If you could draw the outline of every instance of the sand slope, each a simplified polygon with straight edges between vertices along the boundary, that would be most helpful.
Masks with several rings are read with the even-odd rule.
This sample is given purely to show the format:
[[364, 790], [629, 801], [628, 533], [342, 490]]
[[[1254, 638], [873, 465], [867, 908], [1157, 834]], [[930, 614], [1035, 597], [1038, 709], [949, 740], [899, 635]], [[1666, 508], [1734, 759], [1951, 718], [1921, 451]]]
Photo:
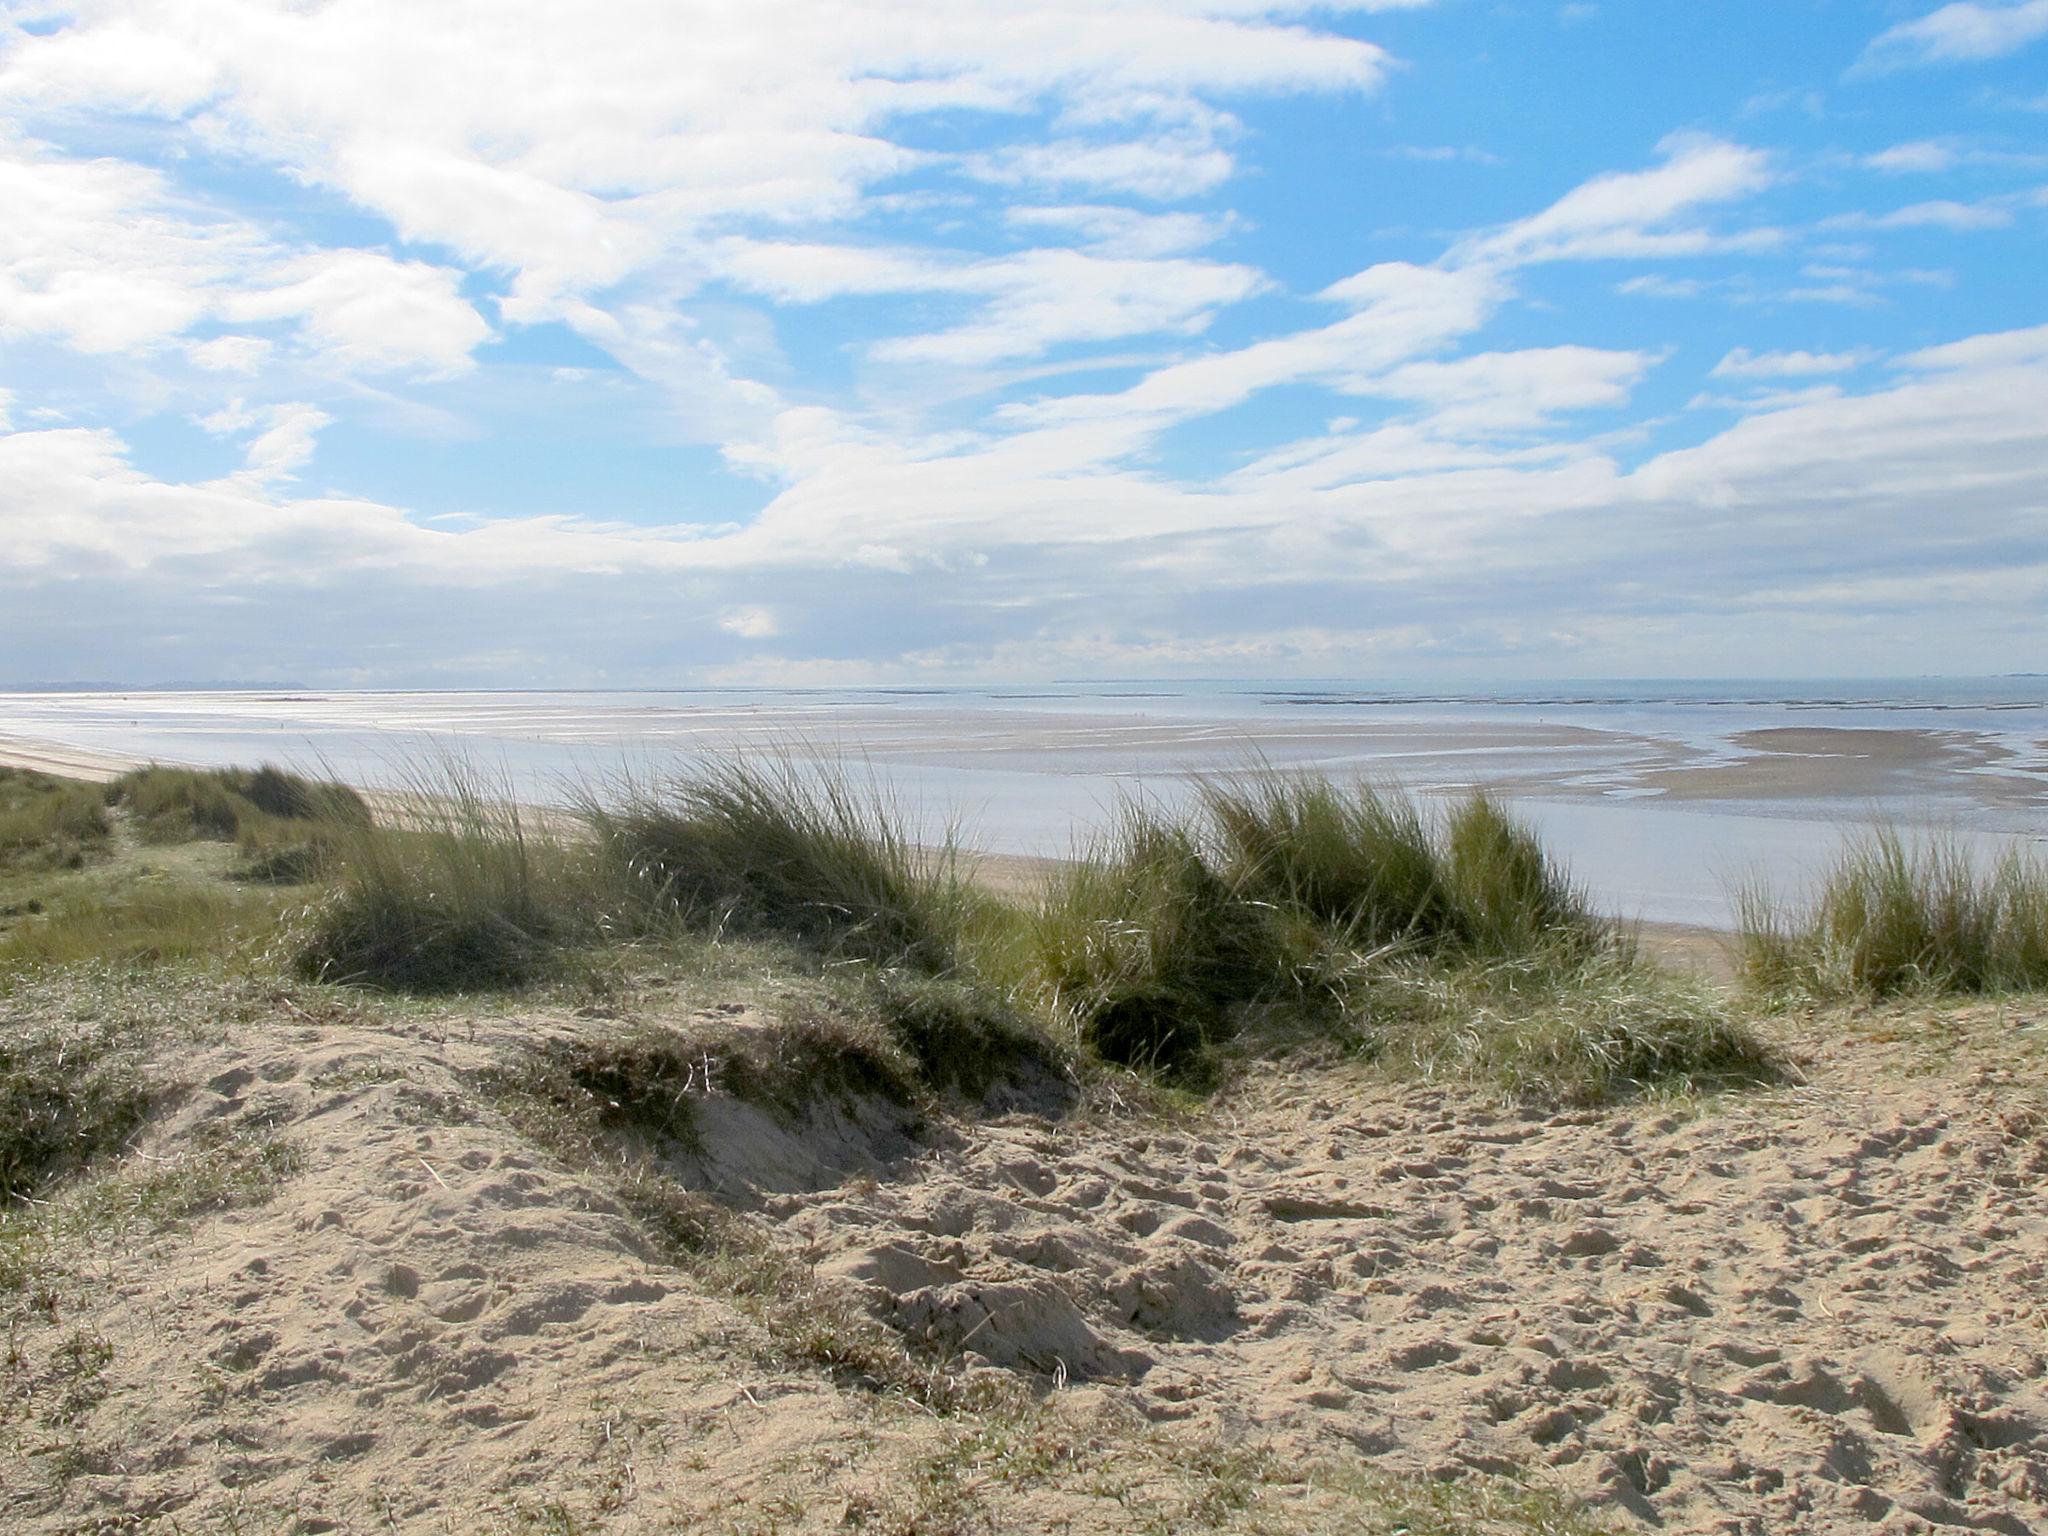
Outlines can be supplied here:
[[[1583, 1494], [1613, 1524], [1679, 1533], [2048, 1528], [2048, 1154], [2021, 1099], [1969, 1059], [1915, 1076], [1900, 1049], [1866, 1045], [1818, 1054], [1804, 1088], [1726, 1102], [1703, 1112], [1524, 1113], [1444, 1090], [1394, 1090], [1341, 1069], [1265, 1074], [1182, 1124], [1140, 1130], [1117, 1118], [951, 1125], [920, 1144], [836, 1110], [812, 1134], [731, 1102], [707, 1105], [708, 1153], [677, 1169], [758, 1216], [916, 1341], [991, 1372], [1021, 1373], [1076, 1425], [1130, 1425], [1127, 1478], [1163, 1489], [1178, 1448], [1261, 1447], [1280, 1468], [1351, 1463], [1393, 1473], [1514, 1472]], [[1115, 1442], [1094, 1431], [1094, 1471], [1020, 1473], [963, 1457], [964, 1427], [774, 1359], [755, 1319], [668, 1265], [592, 1180], [563, 1170], [510, 1129], [475, 1076], [544, 1033], [616, 1027], [596, 1018], [407, 1019], [309, 1012], [286, 999], [182, 1057], [191, 1089], [139, 1152], [172, 1161], [213, 1127], [268, 1126], [296, 1147], [300, 1164], [268, 1200], [163, 1237], [95, 1249], [49, 1315], [22, 1313], [0, 1408], [0, 1513], [8, 1530], [491, 1530], [1196, 1529], [1195, 1516], [1114, 1487]], [[1248, 1507], [1271, 1529], [1344, 1528], [1307, 1495]], [[975, 1467], [938, 1522], [916, 1503], [947, 1456]], [[87, 1392], [75, 1381], [80, 1338], [105, 1344]], [[1201, 1505], [1218, 1527], [1252, 1518]]]

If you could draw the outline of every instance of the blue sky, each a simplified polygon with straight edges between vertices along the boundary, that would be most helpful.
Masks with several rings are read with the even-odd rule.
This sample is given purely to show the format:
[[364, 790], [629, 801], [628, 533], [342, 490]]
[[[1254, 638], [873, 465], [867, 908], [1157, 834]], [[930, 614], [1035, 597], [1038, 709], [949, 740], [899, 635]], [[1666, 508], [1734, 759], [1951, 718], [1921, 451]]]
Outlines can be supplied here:
[[575, 11], [526, 3], [135, 1], [0, 7], [0, 679], [291, 679], [319, 685], [688, 685], [1191, 675], [1353, 678], [1984, 673], [2048, 667], [2048, 0], [1601, 0], [1597, 3], [899, 0], [614, 0]]

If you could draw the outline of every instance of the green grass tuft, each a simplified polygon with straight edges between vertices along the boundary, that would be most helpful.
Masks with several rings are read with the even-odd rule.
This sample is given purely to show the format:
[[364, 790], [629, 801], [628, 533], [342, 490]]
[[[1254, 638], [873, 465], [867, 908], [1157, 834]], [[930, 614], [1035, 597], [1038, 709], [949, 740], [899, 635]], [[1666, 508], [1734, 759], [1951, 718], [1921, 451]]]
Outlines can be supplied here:
[[123, 774], [106, 788], [107, 801], [128, 811], [145, 842], [172, 843], [200, 838], [231, 841], [246, 837], [277, 840], [276, 822], [342, 827], [363, 826], [371, 820], [366, 804], [355, 791], [339, 784], [317, 782], [267, 764], [254, 770], [185, 768], [154, 765]]
[[146, 1119], [152, 1100], [133, 1047], [113, 1026], [94, 1023], [33, 1021], [0, 1017], [0, 1211], [38, 1194], [48, 1183], [124, 1146]]
[[417, 778], [397, 802], [393, 827], [365, 821], [342, 829], [332, 849], [335, 888], [312, 907], [295, 959], [298, 972], [312, 979], [431, 994], [511, 987], [539, 979], [557, 970], [567, 948], [588, 938], [596, 915], [590, 905], [589, 859], [565, 843], [544, 819], [521, 810], [508, 791], [468, 765], [452, 760]]
[[631, 892], [643, 925], [681, 924], [717, 934], [791, 937], [834, 954], [939, 973], [954, 967], [968, 900], [950, 842], [935, 851], [921, 846], [898, 808], [876, 784], [858, 782], [842, 769], [782, 754], [759, 760], [736, 758], [709, 764], [658, 785], [620, 785], [610, 803], [588, 795], [583, 810], [619, 886]]
[[24, 770], [0, 767], [0, 870], [77, 869], [107, 849], [112, 827], [98, 787]]
[[1933, 836], [1911, 842], [1895, 828], [1879, 828], [1849, 844], [1806, 909], [1790, 912], [1760, 887], [1741, 892], [1741, 971], [1752, 988], [1769, 995], [1882, 998], [1908, 994], [1991, 993], [2048, 989], [2048, 864], [2012, 851], [1986, 871], [1955, 838]]
[[1592, 1102], [1649, 1090], [1703, 1091], [1774, 1080], [1779, 1068], [1771, 1052], [1731, 1011], [1723, 994], [1707, 984], [1646, 965], [1618, 935], [1592, 947], [1577, 939], [1503, 958], [1477, 956], [1446, 962], [1412, 956], [1392, 958], [1360, 969], [1349, 987], [1343, 1032], [1362, 1055], [1399, 1077], [1475, 1081], [1517, 1096], [1530, 1094]]
[[[1252, 772], [1204, 784], [1193, 816], [1178, 820], [1144, 805], [1125, 805], [1109, 834], [1054, 876], [1009, 964], [1023, 987], [1100, 1057], [1122, 1065], [1158, 1068], [1194, 1086], [1214, 1075], [1219, 1045], [1327, 1037], [1350, 1040], [1387, 1059], [1577, 1096], [1674, 1076], [1712, 1076], [1750, 1046], [1718, 1012], [1672, 1007], [1661, 982], [1598, 918], [1534, 835], [1481, 795], [1433, 819], [1397, 790], [1341, 786], [1317, 775]], [[1449, 1026], [1455, 1000], [1477, 1010], [1459, 1049], [1424, 1036]], [[1387, 1028], [1403, 1020], [1398, 1050]]]
[[1196, 826], [1131, 802], [1121, 807], [1110, 832], [1053, 875], [1043, 899], [1029, 915], [1025, 958], [1031, 986], [1042, 1004], [1096, 1054], [1116, 1064], [1200, 1074], [1208, 1047], [1228, 1029], [1232, 1010], [1287, 989], [1292, 975], [1282, 910], [1252, 897], [1206, 858]]
[[1201, 806], [1216, 833], [1221, 871], [1243, 897], [1297, 912], [1345, 931], [1361, 944], [1440, 943], [1459, 933], [1459, 919], [1430, 826], [1416, 804], [1404, 794], [1363, 784], [1347, 788], [1315, 774], [1249, 773], [1203, 784]]

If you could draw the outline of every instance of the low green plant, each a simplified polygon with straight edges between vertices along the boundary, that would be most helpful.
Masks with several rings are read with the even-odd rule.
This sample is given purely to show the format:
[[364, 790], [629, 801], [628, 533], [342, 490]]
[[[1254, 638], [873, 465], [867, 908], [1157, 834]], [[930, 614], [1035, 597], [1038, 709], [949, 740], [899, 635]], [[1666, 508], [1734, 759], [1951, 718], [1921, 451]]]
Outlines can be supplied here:
[[1718, 988], [1645, 964], [1625, 937], [1617, 934], [1593, 945], [1575, 937], [1507, 956], [1390, 956], [1363, 967], [1348, 980], [1342, 1033], [1359, 1053], [1400, 1077], [1477, 1081], [1508, 1093], [1592, 1102], [1646, 1090], [1695, 1091], [1772, 1080], [1779, 1069], [1771, 1051], [1735, 1014]]
[[1583, 892], [1576, 888], [1530, 828], [1515, 820], [1493, 799], [1481, 792], [1461, 801], [1449, 814], [1444, 833], [1442, 863], [1455, 908], [1458, 940], [1470, 951], [1490, 957], [1542, 956], [1555, 950], [1588, 944], [1600, 938], [1604, 925], [1592, 913]]
[[[1647, 969], [1610, 933], [1534, 835], [1485, 796], [1473, 796], [1434, 819], [1396, 789], [1340, 785], [1318, 775], [1251, 772], [1203, 784], [1193, 813], [1181, 818], [1135, 802], [1122, 807], [1110, 832], [1055, 875], [1028, 922], [1029, 941], [1009, 960], [1027, 988], [1097, 1054], [1117, 1064], [1156, 1067], [1195, 1081], [1214, 1071], [1213, 1047], [1235, 1036], [1285, 1038], [1344, 1033], [1361, 997], [1452, 977], [1520, 978], [1492, 989], [1503, 997], [1541, 993], [1553, 1004], [1592, 982], [1594, 956], [1605, 954], [1603, 982]], [[1648, 1067], [1616, 1042], [1606, 1035], [1553, 1033], [1553, 1045], [1573, 1038], [1585, 1059], [1577, 1078], [1617, 1083]], [[1496, 1030], [1531, 1039], [1525, 1010], [1502, 1007], [1487, 1016]], [[1633, 985], [1619, 995], [1647, 1003], [1649, 991]]]
[[1196, 825], [1132, 801], [1120, 807], [1110, 832], [1053, 874], [1043, 898], [1027, 916], [1028, 941], [1023, 951], [1029, 983], [1041, 1004], [1096, 1054], [1114, 1063], [1187, 1073], [1201, 1068], [1207, 1049], [1227, 1030], [1234, 1010], [1289, 989], [1293, 975], [1288, 938], [1299, 935], [1284, 909], [1253, 897], [1205, 856]]
[[0, 1212], [41, 1192], [48, 1183], [124, 1146], [146, 1118], [153, 1097], [142, 1073], [135, 1043], [112, 1025], [71, 1020], [41, 1021], [0, 1017]]
[[682, 924], [707, 933], [791, 937], [838, 955], [941, 973], [958, 963], [960, 932], [969, 900], [950, 839], [934, 850], [919, 844], [903, 812], [876, 783], [859, 781], [841, 768], [780, 753], [712, 762], [659, 784], [615, 784], [609, 799], [586, 794], [582, 810], [619, 890], [630, 893], [630, 909], [642, 927]]
[[332, 844], [333, 889], [311, 907], [294, 959], [299, 972], [313, 979], [425, 994], [514, 986], [541, 978], [559, 967], [566, 952], [594, 936], [596, 919], [589, 852], [568, 845], [546, 818], [521, 809], [508, 788], [456, 759], [419, 773], [395, 801], [390, 826], [365, 820], [339, 829]]
[[371, 821], [366, 803], [357, 792], [337, 783], [315, 781], [268, 764], [252, 770], [191, 768], [151, 765], [122, 775], [106, 787], [107, 801], [128, 811], [144, 841], [167, 843], [202, 838], [231, 841], [246, 835], [264, 837], [266, 824], [284, 822], [359, 827]]
[[34, 772], [0, 767], [0, 869], [77, 869], [107, 848], [112, 827], [98, 787]]
[[1765, 994], [1881, 998], [1913, 993], [1982, 993], [2048, 988], [2048, 864], [2012, 850], [1986, 868], [1956, 837], [1934, 834], [1911, 840], [1896, 828], [1881, 827], [1852, 841], [1824, 877], [1813, 900], [1802, 908], [1789, 909], [1761, 886], [1740, 892], [1742, 973], [1751, 986]]
[[152, 966], [188, 963], [223, 964], [239, 954], [254, 954], [271, 935], [279, 919], [278, 904], [266, 894], [225, 886], [215, 880], [173, 873], [132, 871], [127, 879], [111, 879], [60, 891], [41, 903], [43, 910], [0, 932], [0, 970]]
[[1205, 782], [1200, 789], [1200, 806], [1214, 832], [1220, 873], [1246, 899], [1297, 912], [1340, 929], [1367, 946], [1391, 942], [1436, 944], [1458, 936], [1460, 924], [1453, 891], [1428, 820], [1412, 799], [1397, 791], [1364, 784], [1344, 787], [1318, 774], [1253, 772]]

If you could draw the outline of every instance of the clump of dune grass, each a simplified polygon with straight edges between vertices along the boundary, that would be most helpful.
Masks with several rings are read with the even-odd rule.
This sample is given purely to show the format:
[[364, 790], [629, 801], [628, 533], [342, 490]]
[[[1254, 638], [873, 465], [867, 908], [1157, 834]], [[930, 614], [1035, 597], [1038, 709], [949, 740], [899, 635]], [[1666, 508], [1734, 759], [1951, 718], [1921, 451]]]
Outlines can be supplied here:
[[365, 824], [371, 817], [359, 793], [339, 783], [316, 781], [267, 764], [254, 769], [202, 769], [152, 765], [122, 775], [107, 786], [107, 800], [127, 810], [145, 841], [172, 842], [203, 838], [232, 841], [252, 826], [277, 822]]
[[1186, 1073], [1230, 1026], [1233, 1011], [1289, 989], [1293, 973], [1289, 913], [1216, 864], [1204, 849], [1199, 826], [1151, 806], [1130, 801], [1119, 808], [1111, 828], [1053, 875], [1041, 903], [1028, 915], [1025, 963], [1039, 1000], [1095, 1054], [1121, 1065], [1156, 1067]]
[[1408, 796], [1366, 784], [1344, 786], [1313, 774], [1246, 773], [1205, 782], [1200, 789], [1200, 808], [1215, 831], [1220, 873], [1244, 898], [1303, 913], [1320, 922], [1340, 927], [1364, 943], [1440, 941], [1458, 926], [1452, 895], [1428, 821]]
[[364, 821], [342, 829], [334, 849], [333, 890], [310, 908], [295, 958], [298, 971], [314, 979], [425, 993], [509, 987], [537, 979], [557, 968], [566, 950], [590, 937], [596, 920], [587, 855], [566, 843], [546, 818], [521, 809], [510, 790], [468, 764], [452, 760], [414, 774], [410, 786], [395, 797], [390, 825]]
[[846, 957], [943, 973], [957, 962], [960, 927], [969, 901], [950, 839], [935, 849], [920, 845], [901, 808], [876, 783], [859, 781], [843, 768], [777, 753], [708, 763], [657, 784], [615, 785], [610, 800], [586, 794], [583, 811], [606, 863], [646, 924], [684, 924], [714, 934], [786, 936]]
[[1597, 939], [1606, 927], [1594, 915], [1585, 896], [1544, 848], [1536, 834], [1483, 792], [1465, 799], [1450, 812], [1445, 829], [1442, 860], [1458, 923], [1457, 939], [1470, 951], [1486, 956], [1519, 957], [1582, 946]]
[[133, 1043], [108, 1024], [5, 1019], [0, 1026], [0, 1212], [34, 1197], [52, 1181], [122, 1147], [143, 1123], [152, 1102]]
[[0, 868], [25, 869], [81, 868], [89, 858], [105, 850], [112, 830], [100, 788], [31, 771], [0, 767]]
[[1341, 785], [1319, 775], [1251, 772], [1203, 783], [1193, 812], [1178, 817], [1137, 803], [1122, 806], [1110, 831], [1056, 875], [1028, 923], [1022, 962], [1031, 990], [1097, 1054], [1113, 1062], [1199, 1077], [1212, 1067], [1211, 1048], [1237, 1034], [1297, 1037], [1306, 1032], [1341, 1033], [1354, 996], [1390, 975], [1429, 977], [1494, 970], [1549, 978], [1556, 996], [1608, 939], [1607, 929], [1534, 835], [1485, 796], [1474, 796], [1433, 818], [1397, 789]]
[[1208, 781], [1201, 786], [1200, 806], [1219, 872], [1242, 897], [1340, 929], [1352, 943], [1515, 956], [1574, 937], [1587, 940], [1601, 929], [1586, 900], [1533, 833], [1482, 792], [1461, 800], [1439, 822], [1398, 789], [1362, 783], [1344, 786], [1318, 774], [1261, 772]]
[[1952, 836], [1930, 835], [1914, 841], [1886, 826], [1852, 841], [1826, 875], [1815, 898], [1802, 910], [1789, 910], [1761, 886], [1740, 892], [1742, 971], [1751, 986], [1767, 994], [1882, 998], [1915, 993], [1990, 993], [2048, 988], [2048, 865], [2012, 850], [1986, 869]]
[[1596, 1102], [1646, 1090], [1693, 1091], [1771, 1080], [1778, 1071], [1772, 1054], [1713, 986], [1645, 964], [1625, 935], [1614, 933], [1593, 944], [1574, 937], [1507, 955], [1470, 954], [1454, 958], [1395, 955], [1360, 969], [1350, 977], [1340, 1034], [1359, 1054], [1398, 1077], [1476, 1082], [1514, 1094]]

